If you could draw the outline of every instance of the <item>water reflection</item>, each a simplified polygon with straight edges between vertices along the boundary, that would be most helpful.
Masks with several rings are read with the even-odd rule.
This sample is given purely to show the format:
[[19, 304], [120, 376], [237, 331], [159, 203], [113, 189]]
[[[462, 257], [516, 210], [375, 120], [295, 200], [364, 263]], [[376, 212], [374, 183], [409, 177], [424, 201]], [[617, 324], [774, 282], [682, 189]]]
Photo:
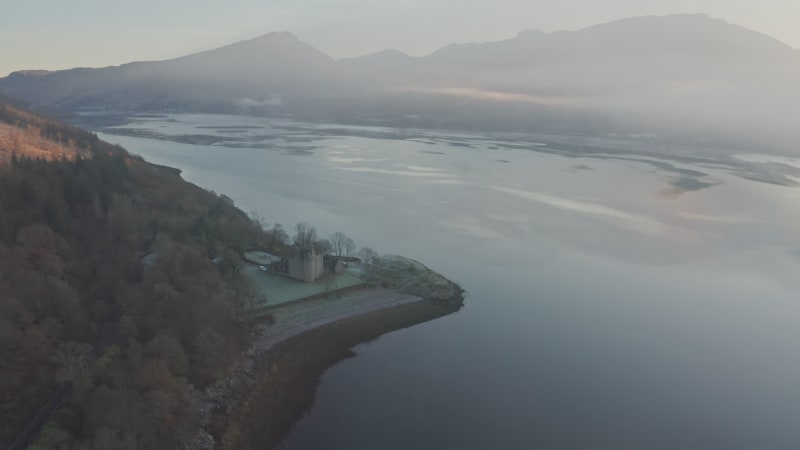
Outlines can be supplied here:
[[[514, 136], [477, 136], [423, 131], [307, 124], [242, 117], [179, 115], [147, 118], [124, 128], [138, 136], [103, 135], [154, 162], [179, 167], [188, 180], [230, 196], [245, 210], [256, 210], [270, 221], [290, 225], [301, 220], [315, 224], [324, 233], [341, 230], [382, 252], [411, 255], [461, 283], [469, 292], [467, 307], [458, 314], [392, 334], [356, 349], [359, 357], [345, 361], [324, 375], [315, 405], [284, 444], [285, 449], [488, 449], [797, 449], [800, 442], [800, 276], [800, 192], [792, 185], [800, 170], [789, 161], [766, 157], [756, 160], [716, 151], [700, 153], [637, 142]], [[284, 154], [290, 139], [315, 143], [300, 159]], [[181, 144], [182, 136], [210, 133], [223, 141], [211, 145]], [[220, 131], [240, 125], [235, 139]]]

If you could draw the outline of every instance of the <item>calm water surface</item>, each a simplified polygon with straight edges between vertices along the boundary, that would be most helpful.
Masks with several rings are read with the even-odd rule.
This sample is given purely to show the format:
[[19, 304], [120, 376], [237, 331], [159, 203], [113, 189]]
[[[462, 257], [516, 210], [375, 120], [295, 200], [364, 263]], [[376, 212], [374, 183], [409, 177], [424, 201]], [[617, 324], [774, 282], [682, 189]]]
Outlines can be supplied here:
[[231, 116], [173, 115], [140, 118], [100, 136], [154, 162], [181, 168], [185, 179], [233, 198], [240, 207], [290, 228], [299, 220], [314, 224], [323, 236], [338, 230], [379, 251], [412, 256], [461, 284], [469, 293], [466, 307], [455, 315], [391, 334], [356, 348], [357, 357], [340, 363], [324, 375], [313, 407], [284, 442], [283, 449], [740, 449], [800, 449], [800, 191], [794, 186], [800, 175], [797, 160], [758, 155], [758, 148], [739, 156], [721, 151], [702, 151], [635, 142], [549, 136], [489, 136], [314, 124]]

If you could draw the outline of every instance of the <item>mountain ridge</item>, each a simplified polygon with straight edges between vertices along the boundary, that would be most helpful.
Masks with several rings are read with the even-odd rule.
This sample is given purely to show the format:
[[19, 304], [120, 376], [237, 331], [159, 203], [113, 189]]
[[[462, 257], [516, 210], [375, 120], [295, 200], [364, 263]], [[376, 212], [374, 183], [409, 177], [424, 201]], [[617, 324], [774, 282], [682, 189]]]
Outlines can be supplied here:
[[121, 64], [101, 67], [79, 67], [57, 70], [31, 69], [21, 69], [10, 73], [6, 78], [13, 75], [22, 76], [41, 76], [55, 73], [86, 69], [106, 69], [121, 68], [131, 65], [151, 63], [160, 63], [186, 59], [206, 54], [225, 50], [248, 44], [270, 43], [279, 40], [300, 45], [321, 55], [330, 61], [343, 62], [349, 62], [367, 58], [390, 55], [400, 56], [410, 59], [424, 59], [448, 49], [466, 46], [474, 46], [491, 45], [519, 40], [529, 40], [533, 37], [538, 38], [585, 32], [590, 32], [623, 25], [657, 22], [667, 23], [689, 19], [696, 21], [701, 21], [705, 24], [717, 24], [744, 32], [753, 37], [757, 37], [765, 42], [770, 42], [786, 50], [794, 50], [800, 54], [800, 49], [795, 48], [772, 36], [701, 13], [690, 14], [648, 15], [623, 18], [571, 30], [561, 30], [549, 32], [536, 29], [527, 29], [519, 31], [514, 37], [493, 41], [458, 43], [451, 43], [422, 56], [413, 56], [396, 49], [388, 49], [372, 52], [364, 55], [336, 59], [331, 57], [310, 44], [305, 42], [289, 31], [277, 31], [223, 45], [207, 50], [200, 51], [177, 57], [157, 60], [147, 60], [133, 61]]
[[[800, 52], [772, 37], [706, 15], [688, 14], [627, 18], [570, 31], [523, 31], [509, 39], [479, 43], [451, 44], [419, 58], [392, 49], [337, 61], [288, 32], [277, 32], [169, 60], [137, 62], [100, 69], [81, 68], [52, 72], [18, 72], [0, 80], [0, 91], [36, 105], [66, 109], [101, 108], [136, 111], [150, 111], [238, 113], [354, 123], [378, 123], [401, 126], [556, 132], [597, 132], [665, 134], [698, 133], [713, 137], [732, 130], [769, 137], [775, 133], [800, 137], [787, 125], [786, 115], [795, 113], [800, 100], [792, 87], [800, 74]], [[749, 105], [754, 103], [765, 107], [757, 114]]]
[[[484, 50], [496, 54], [489, 61], [497, 63], [497, 52], [520, 51], [524, 49], [531, 51], [560, 51], [581, 56], [580, 50], [592, 49], [596, 51], [609, 50], [618, 52], [625, 50], [641, 54], [659, 50], [680, 53], [698, 53], [706, 47], [700, 45], [706, 43], [707, 48], [702, 54], [741, 55], [743, 50], [753, 50], [747, 54], [767, 53], [771, 55], [792, 50], [790, 46], [767, 35], [705, 15], [692, 15], [646, 16], [627, 18], [570, 31], [545, 32], [538, 30], [525, 30], [510, 39], [480, 43], [450, 44], [421, 58], [429, 60], [448, 58], [454, 59], [474, 57], [474, 51]], [[533, 56], [549, 57], [554, 55], [537, 55]], [[560, 46], [553, 50], [554, 45]]]

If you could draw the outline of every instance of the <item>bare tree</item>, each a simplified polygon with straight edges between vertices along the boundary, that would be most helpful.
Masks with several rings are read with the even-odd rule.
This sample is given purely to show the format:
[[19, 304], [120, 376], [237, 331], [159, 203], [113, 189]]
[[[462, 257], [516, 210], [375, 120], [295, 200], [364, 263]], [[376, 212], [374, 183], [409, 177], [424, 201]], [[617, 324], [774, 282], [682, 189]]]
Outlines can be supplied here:
[[255, 310], [257, 308], [266, 305], [268, 301], [266, 294], [262, 292], [252, 280], [246, 276], [240, 274], [229, 284], [232, 289], [234, 294], [234, 303], [238, 313]]
[[294, 244], [298, 247], [302, 249], [310, 249], [312, 245], [316, 240], [316, 229], [308, 224], [304, 222], [299, 222], [295, 227], [295, 233]]
[[378, 255], [376, 251], [369, 247], [365, 246], [359, 250], [358, 254], [362, 261], [363, 265], [369, 265]]
[[288, 233], [285, 231], [280, 223], [275, 223], [270, 231], [272, 238], [272, 242], [273, 244], [277, 242], [282, 244], [286, 244], [289, 239]]
[[324, 255], [330, 255], [333, 251], [333, 246], [330, 240], [326, 239], [320, 239], [315, 242], [315, 247], [318, 253]]
[[346, 241], [345, 242], [345, 253], [347, 256], [351, 256], [355, 251], [356, 249], [356, 245], [354, 241], [350, 238], [348, 237]]
[[355, 244], [353, 240], [341, 232], [336, 232], [330, 235], [329, 239], [333, 247], [333, 250], [336, 256], [341, 256], [348, 255], [352, 254], [355, 250]]

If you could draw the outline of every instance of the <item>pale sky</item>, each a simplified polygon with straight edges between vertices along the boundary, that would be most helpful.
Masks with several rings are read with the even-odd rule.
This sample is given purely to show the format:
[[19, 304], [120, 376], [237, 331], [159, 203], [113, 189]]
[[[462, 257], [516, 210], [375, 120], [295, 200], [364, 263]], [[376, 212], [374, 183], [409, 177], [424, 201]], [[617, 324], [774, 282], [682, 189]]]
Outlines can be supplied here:
[[452, 42], [478, 42], [508, 38], [527, 28], [549, 31], [580, 28], [625, 17], [653, 14], [704, 13], [775, 37], [796, 48], [800, 48], [800, 1], [792, 0], [586, 0], [344, 0], [336, 1], [304, 0], [0, 0], [0, 77], [19, 69], [59, 69], [75, 67], [100, 67], [134, 61], [166, 59], [216, 47], [276, 31], [291, 31], [301, 39], [336, 58], [355, 56], [390, 48], [420, 56]]

